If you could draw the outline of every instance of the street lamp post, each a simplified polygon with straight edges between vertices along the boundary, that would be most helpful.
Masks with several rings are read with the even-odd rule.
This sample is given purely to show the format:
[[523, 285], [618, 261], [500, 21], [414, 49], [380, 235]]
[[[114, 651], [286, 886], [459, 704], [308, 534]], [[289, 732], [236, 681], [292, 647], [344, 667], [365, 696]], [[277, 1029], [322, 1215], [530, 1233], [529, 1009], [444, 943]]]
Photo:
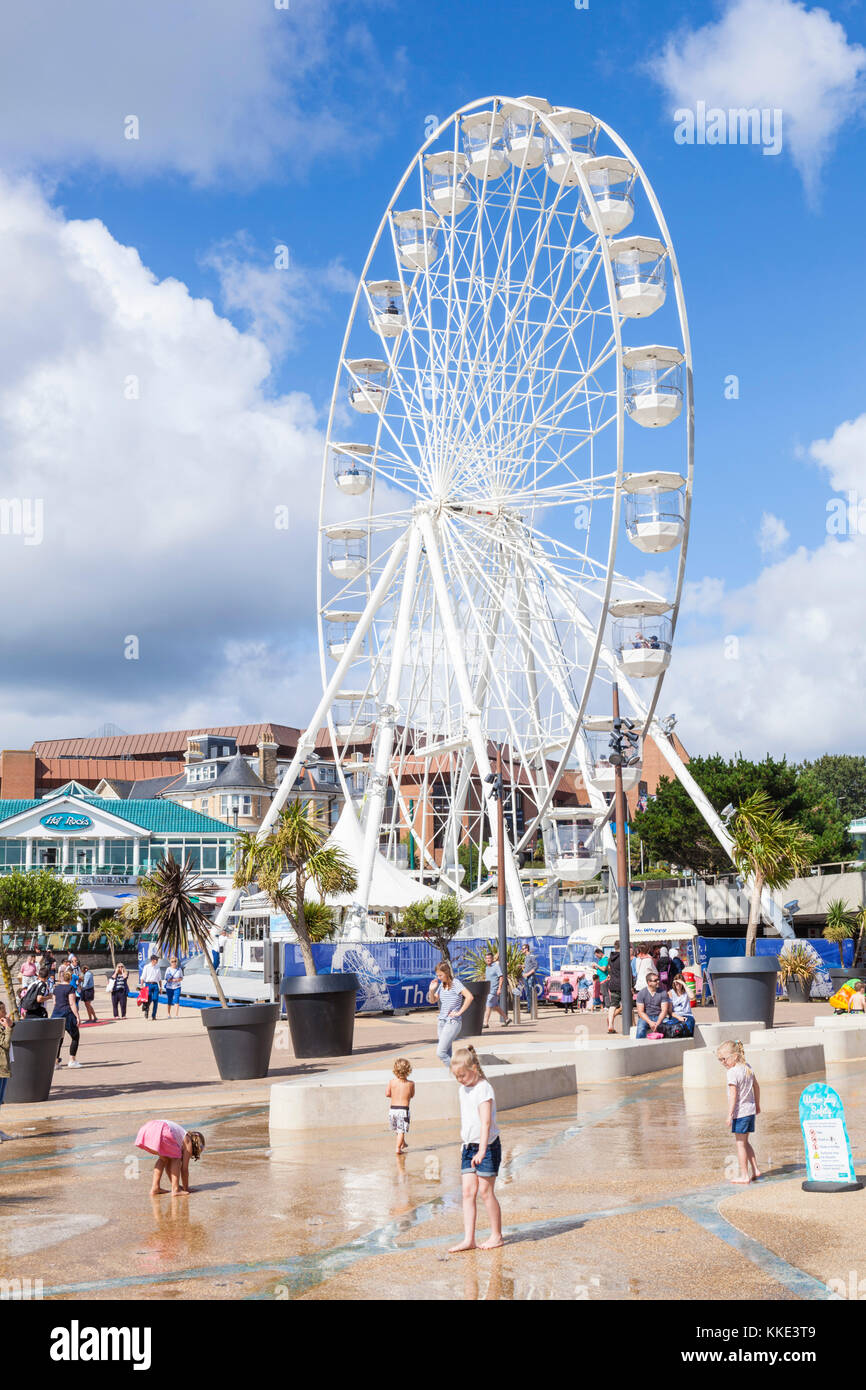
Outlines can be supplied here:
[[625, 1038], [629, 1036], [632, 1024], [631, 965], [630, 955], [627, 844], [625, 829], [626, 817], [626, 804], [622, 776], [622, 767], [638, 761], [633, 751], [637, 744], [637, 737], [633, 732], [634, 724], [620, 717], [618, 684], [614, 683], [612, 688], [613, 704], [613, 734], [610, 741], [612, 752], [610, 759], [615, 771], [616, 868], [622, 1012], [622, 1033]]
[[[489, 775], [485, 780], [492, 785], [492, 794], [497, 803], [497, 891], [499, 962], [502, 972], [503, 1006], [507, 1012], [508, 995], [507, 919], [506, 902], [505, 871], [504, 797], [503, 792], [502, 761], [502, 751], [500, 746], [497, 751], [497, 765], [496, 772]], [[515, 1013], [519, 1007], [515, 989]]]

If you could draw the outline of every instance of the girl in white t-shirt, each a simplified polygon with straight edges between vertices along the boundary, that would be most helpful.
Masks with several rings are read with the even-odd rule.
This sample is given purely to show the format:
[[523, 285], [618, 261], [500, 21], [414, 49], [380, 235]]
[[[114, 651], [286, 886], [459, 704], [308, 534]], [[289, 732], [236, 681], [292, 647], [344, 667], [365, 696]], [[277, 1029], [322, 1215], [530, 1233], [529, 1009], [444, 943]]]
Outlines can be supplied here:
[[721, 1044], [716, 1055], [728, 1073], [729, 1122], [736, 1139], [740, 1176], [731, 1180], [739, 1184], [746, 1184], [762, 1176], [757, 1166], [755, 1153], [749, 1137], [754, 1131], [756, 1115], [760, 1112], [760, 1093], [758, 1081], [751, 1067], [745, 1060], [744, 1047], [740, 1041], [728, 1041]]
[[479, 1248], [492, 1249], [502, 1246], [501, 1209], [494, 1192], [495, 1181], [501, 1164], [501, 1143], [497, 1124], [495, 1095], [482, 1070], [474, 1047], [468, 1045], [457, 1050], [451, 1064], [452, 1073], [460, 1085], [461, 1134], [462, 1143], [461, 1164], [463, 1196], [464, 1240], [449, 1251], [455, 1253], [476, 1248], [476, 1207], [479, 1188], [491, 1225], [491, 1235]]

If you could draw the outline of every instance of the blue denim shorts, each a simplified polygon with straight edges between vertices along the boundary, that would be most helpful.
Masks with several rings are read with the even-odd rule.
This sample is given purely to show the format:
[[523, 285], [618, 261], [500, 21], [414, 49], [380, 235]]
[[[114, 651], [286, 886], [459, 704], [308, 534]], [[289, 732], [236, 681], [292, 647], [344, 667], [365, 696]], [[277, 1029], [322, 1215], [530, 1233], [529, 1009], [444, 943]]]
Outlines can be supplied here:
[[461, 1173], [468, 1173], [475, 1172], [478, 1176], [493, 1177], [498, 1175], [502, 1160], [501, 1149], [501, 1141], [498, 1137], [487, 1146], [484, 1158], [481, 1163], [473, 1167], [471, 1160], [477, 1154], [479, 1147], [478, 1143], [463, 1144], [461, 1156]]
[[180, 992], [181, 986], [165, 989], [166, 996], [167, 1006], [170, 1007], [177, 1005], [180, 997]]
[[755, 1129], [755, 1115], [753, 1114], [734, 1119], [731, 1126], [731, 1133], [745, 1134], [753, 1133]]

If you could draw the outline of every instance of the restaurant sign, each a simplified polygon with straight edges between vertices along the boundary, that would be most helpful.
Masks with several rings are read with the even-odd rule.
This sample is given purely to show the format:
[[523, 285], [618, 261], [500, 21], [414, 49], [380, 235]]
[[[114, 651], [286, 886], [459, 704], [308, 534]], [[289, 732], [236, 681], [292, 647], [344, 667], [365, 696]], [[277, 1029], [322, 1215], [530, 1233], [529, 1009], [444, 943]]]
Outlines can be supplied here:
[[71, 813], [55, 813], [40, 818], [40, 824], [48, 829], [63, 830], [84, 830], [92, 826], [93, 822], [89, 816]]

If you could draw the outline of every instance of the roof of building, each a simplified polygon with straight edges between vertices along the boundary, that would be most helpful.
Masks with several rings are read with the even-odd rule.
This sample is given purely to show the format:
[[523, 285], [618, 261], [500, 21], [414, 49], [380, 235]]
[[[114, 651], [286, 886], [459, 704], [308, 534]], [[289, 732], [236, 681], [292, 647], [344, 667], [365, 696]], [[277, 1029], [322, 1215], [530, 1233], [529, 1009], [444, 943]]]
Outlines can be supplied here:
[[247, 790], [269, 795], [271, 791], [249, 764], [243, 755], [237, 754], [231, 758], [222, 766], [215, 779], [192, 782], [180, 779], [174, 790], [178, 794], [181, 790], [206, 794], [215, 790], [220, 792], [232, 790]]
[[41, 741], [33, 743], [33, 750], [42, 759], [143, 759], [149, 761], [155, 758], [170, 760], [181, 760], [187, 748], [189, 737], [202, 736], [230, 737], [235, 739], [239, 748], [253, 753], [259, 741], [274, 742], [280, 748], [295, 749], [300, 732], [298, 728], [271, 723], [241, 725], [165, 731], [98, 738], [88, 737]]
[[105, 782], [113, 788], [121, 799], [126, 800], [131, 799], [148, 800], [158, 796], [175, 785], [181, 787], [186, 785], [183, 773], [175, 775], [152, 777], [131, 781], [109, 777], [99, 780]]
[[[117, 800], [110, 798], [76, 797], [69, 800], [89, 806], [156, 833], [235, 833], [233, 827], [169, 800]], [[41, 808], [51, 813], [51, 804], [39, 799], [13, 800], [0, 799], [0, 829], [4, 822], [30, 809]]]
[[115, 758], [58, 758], [37, 756], [36, 771], [36, 784], [42, 786], [74, 780], [89, 784], [95, 784], [104, 779], [118, 779], [130, 783], [159, 776], [175, 778], [185, 770], [185, 764], [180, 761], [140, 761]]

